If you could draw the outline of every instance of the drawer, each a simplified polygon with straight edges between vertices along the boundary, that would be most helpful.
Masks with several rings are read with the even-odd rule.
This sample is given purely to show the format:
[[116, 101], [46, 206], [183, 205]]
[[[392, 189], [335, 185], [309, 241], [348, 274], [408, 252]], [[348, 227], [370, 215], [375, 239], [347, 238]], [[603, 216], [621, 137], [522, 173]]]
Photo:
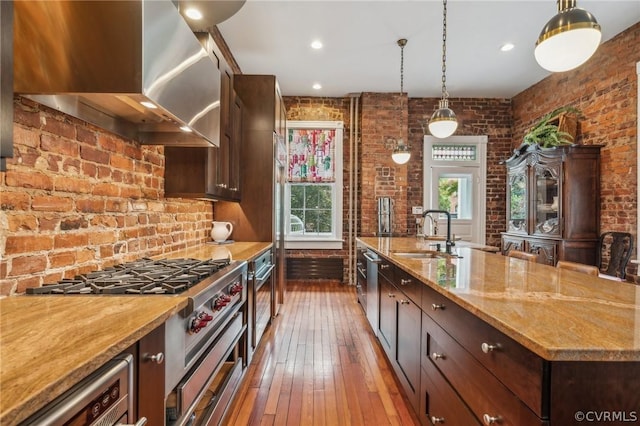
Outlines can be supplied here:
[[395, 279], [396, 287], [400, 290], [410, 299], [417, 305], [420, 306], [422, 297], [422, 287], [425, 285], [417, 279], [412, 276], [404, 271], [396, 267], [395, 275]]
[[395, 282], [395, 276], [394, 278], [396, 268], [394, 264], [384, 258], [380, 258], [378, 266], [378, 273], [386, 278], [391, 282]]
[[428, 362], [422, 370], [421, 384], [420, 419], [424, 425], [432, 424], [436, 426], [440, 424], [449, 425], [479, 426], [481, 424], [476, 418], [441, 374], [432, 363]]
[[543, 395], [543, 389], [546, 389], [549, 379], [549, 370], [547, 362], [504, 334], [459, 306], [434, 290], [425, 285], [423, 289], [422, 307], [425, 312], [478, 361], [523, 401], [532, 410], [540, 417], [549, 417], [549, 401]]
[[492, 424], [491, 419], [496, 423], [501, 425], [524, 426], [546, 424], [515, 395], [440, 327], [427, 315], [423, 315], [423, 336], [426, 342], [423, 346], [421, 365], [428, 366], [430, 362], [440, 371], [476, 416], [486, 424]]

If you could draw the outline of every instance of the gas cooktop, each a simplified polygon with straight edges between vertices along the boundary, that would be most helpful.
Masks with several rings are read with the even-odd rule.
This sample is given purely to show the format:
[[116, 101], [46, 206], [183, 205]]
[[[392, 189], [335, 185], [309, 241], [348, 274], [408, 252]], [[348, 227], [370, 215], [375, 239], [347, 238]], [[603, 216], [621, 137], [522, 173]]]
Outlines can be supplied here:
[[144, 258], [135, 261], [116, 265], [99, 271], [77, 276], [71, 279], [64, 279], [56, 283], [43, 285], [42, 287], [28, 288], [25, 293], [34, 295], [55, 294], [126, 294], [134, 295], [149, 294], [176, 294], [184, 291], [231, 264], [230, 259], [217, 259], [199, 260], [187, 258], [155, 260]]

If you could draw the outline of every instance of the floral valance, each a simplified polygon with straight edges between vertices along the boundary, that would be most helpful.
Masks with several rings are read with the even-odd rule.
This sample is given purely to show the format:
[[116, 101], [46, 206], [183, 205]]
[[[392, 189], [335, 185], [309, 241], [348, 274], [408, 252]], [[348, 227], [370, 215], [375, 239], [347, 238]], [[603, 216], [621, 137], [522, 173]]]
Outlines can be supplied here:
[[289, 129], [288, 136], [288, 182], [334, 182], [335, 178], [335, 139], [336, 133], [335, 129]]

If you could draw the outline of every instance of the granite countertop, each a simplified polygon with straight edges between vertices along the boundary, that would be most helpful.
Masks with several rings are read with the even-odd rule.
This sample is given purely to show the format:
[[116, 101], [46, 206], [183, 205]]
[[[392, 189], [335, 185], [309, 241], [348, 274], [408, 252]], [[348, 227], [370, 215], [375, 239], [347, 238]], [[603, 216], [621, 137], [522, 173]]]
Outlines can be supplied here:
[[[23, 420], [160, 325], [187, 305], [187, 297], [182, 295], [139, 297], [117, 296], [25, 296], [21, 295], [0, 299], [0, 392], [0, 425], [16, 424]], [[160, 257], [187, 257], [201, 259], [231, 256], [233, 260], [248, 260], [273, 247], [271, 243], [238, 242], [226, 245], [206, 244]]]
[[398, 256], [393, 253], [432, 250], [428, 243], [414, 238], [390, 238], [360, 237], [359, 241], [448, 298], [545, 359], [553, 361], [640, 361], [640, 286], [629, 283], [613, 281], [580, 273], [529, 262], [467, 247], [461, 243], [456, 243], [455, 252], [461, 257], [416, 259]]

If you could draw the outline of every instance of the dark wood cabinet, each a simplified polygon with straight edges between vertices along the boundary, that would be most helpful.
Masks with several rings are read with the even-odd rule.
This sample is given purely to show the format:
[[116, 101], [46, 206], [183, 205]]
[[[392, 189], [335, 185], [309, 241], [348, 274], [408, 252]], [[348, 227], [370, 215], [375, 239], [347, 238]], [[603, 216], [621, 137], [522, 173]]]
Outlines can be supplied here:
[[379, 266], [378, 282], [380, 289], [379, 338], [400, 382], [416, 412], [419, 406], [420, 376], [420, 355], [421, 311], [419, 305], [414, 302], [410, 295], [414, 293], [411, 289], [416, 285], [419, 296], [421, 284], [413, 280], [409, 275], [398, 269], [393, 265], [383, 260]]
[[165, 365], [163, 361], [165, 348], [165, 326], [163, 324], [138, 341], [137, 372], [137, 385], [138, 389], [137, 396], [138, 418], [146, 417], [150, 425], [161, 425], [165, 424]]
[[239, 201], [241, 197], [240, 178], [240, 155], [243, 138], [244, 104], [233, 88], [233, 74], [218, 48], [212, 40], [207, 39], [207, 48], [211, 49], [213, 55], [217, 58], [220, 72], [220, 131], [219, 146], [185, 146], [179, 143], [165, 147], [165, 197], [198, 198], [204, 198], [220, 200]]
[[507, 230], [502, 237], [502, 251], [504, 255], [512, 248], [538, 254], [538, 262], [553, 265], [559, 260], [566, 260], [588, 264], [595, 264], [597, 242], [599, 235], [600, 207], [600, 146], [588, 146], [574, 145], [551, 148], [540, 148], [536, 144], [516, 152], [507, 162]]

